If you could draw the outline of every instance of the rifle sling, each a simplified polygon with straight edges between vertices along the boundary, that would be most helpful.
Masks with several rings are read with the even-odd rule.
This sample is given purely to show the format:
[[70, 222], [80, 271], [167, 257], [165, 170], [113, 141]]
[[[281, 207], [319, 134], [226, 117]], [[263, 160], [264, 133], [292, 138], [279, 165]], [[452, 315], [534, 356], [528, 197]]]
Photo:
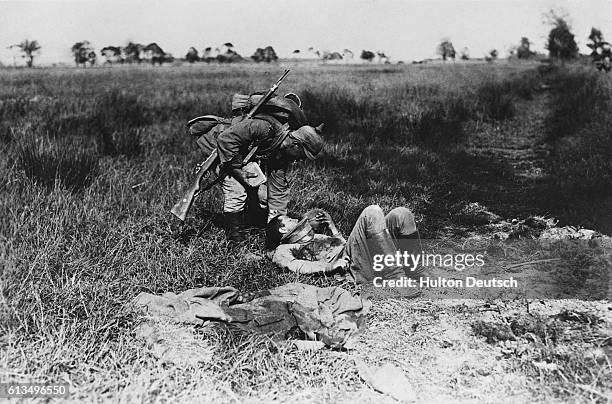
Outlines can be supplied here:
[[270, 145], [266, 148], [259, 150], [258, 156], [266, 156], [279, 147], [288, 136], [289, 136], [290, 132], [288, 124], [282, 124], [275, 119], [275, 118], [264, 115], [259, 115], [250, 119], [257, 119], [262, 120], [269, 123], [272, 127], [272, 128], [278, 135]]
[[243, 160], [243, 165], [247, 164], [253, 156], [257, 151], [258, 150], [258, 146], [253, 146], [249, 151], [249, 152], [247, 155]]

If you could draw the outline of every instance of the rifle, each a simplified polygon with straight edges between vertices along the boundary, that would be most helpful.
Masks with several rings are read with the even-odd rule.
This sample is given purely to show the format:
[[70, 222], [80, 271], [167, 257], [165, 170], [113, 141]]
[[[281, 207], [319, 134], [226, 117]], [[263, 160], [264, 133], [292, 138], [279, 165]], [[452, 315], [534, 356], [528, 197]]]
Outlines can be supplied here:
[[[182, 221], [184, 221], [188, 212], [192, 205], [194, 200], [200, 193], [209, 189], [214, 185], [222, 180], [225, 175], [220, 174], [217, 178], [202, 188], [200, 185], [201, 181], [205, 174], [218, 164], [218, 153], [216, 147], [201, 165], [199, 165], [194, 182], [189, 188], [182, 199], [175, 204], [170, 211], [174, 215]], [[246, 115], [247, 118], [252, 118], [257, 112], [274, 94], [287, 74], [291, 71], [286, 69], [284, 73], [268, 91]], [[243, 161], [243, 165], [248, 163], [257, 150], [258, 146], [253, 146]]]

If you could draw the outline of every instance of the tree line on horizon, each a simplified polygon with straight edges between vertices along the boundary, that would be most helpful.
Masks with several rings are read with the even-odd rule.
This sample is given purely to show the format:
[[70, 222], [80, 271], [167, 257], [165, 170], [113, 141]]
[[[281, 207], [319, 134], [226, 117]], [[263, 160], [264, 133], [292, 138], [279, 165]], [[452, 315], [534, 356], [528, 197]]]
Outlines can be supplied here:
[[[153, 65], [173, 62], [175, 59], [172, 54], [165, 52], [155, 41], [145, 46], [131, 41], [125, 46], [106, 46], [100, 50], [100, 54], [106, 58], [104, 64], [129, 64], [147, 62]], [[546, 45], [550, 57], [554, 59], [569, 60], [578, 58], [578, 47], [566, 16], [551, 10], [546, 16], [551, 27]], [[232, 42], [227, 42], [218, 48], [206, 47], [200, 55], [196, 47], [190, 47], [183, 60], [189, 63], [203, 62], [232, 63], [246, 60], [234, 48]], [[587, 45], [591, 50], [591, 57], [598, 70], [610, 71], [612, 67], [612, 51], [610, 43], [604, 40], [602, 31], [592, 26]], [[76, 66], [94, 66], [97, 61], [97, 55], [89, 41], [84, 40], [74, 44], [71, 49]], [[26, 62], [27, 67], [33, 67], [34, 60], [41, 48], [39, 41], [27, 39], [8, 48], [18, 48]], [[318, 51], [311, 47], [307, 49], [311, 56], [325, 61], [352, 60], [354, 56], [352, 51], [345, 49], [341, 52]], [[519, 59], [529, 59], [537, 55], [531, 48], [532, 42], [526, 37], [522, 37], [517, 45], [509, 49], [509, 57], [515, 57]], [[249, 57], [256, 63], [268, 63], [275, 62], [279, 59], [272, 45], [264, 48], [259, 48]], [[444, 38], [438, 45], [436, 51], [443, 61], [456, 59], [457, 53], [450, 39]], [[378, 63], [390, 63], [390, 59], [384, 52], [378, 51], [361, 50], [360, 59], [370, 63], [378, 56]], [[497, 49], [491, 49], [484, 58], [488, 63], [496, 60], [499, 54]], [[460, 52], [460, 60], [470, 60], [469, 49], [465, 46]], [[293, 50], [293, 56], [300, 54], [300, 49]]]
[[[567, 17], [551, 10], [546, 16], [551, 27], [545, 47], [548, 51], [550, 59], [569, 60], [579, 57], [579, 52], [575, 37], [568, 22]], [[604, 40], [602, 31], [592, 26], [587, 45], [591, 50], [590, 56], [598, 70], [608, 71], [612, 70], [612, 48], [609, 42]], [[528, 38], [523, 36], [518, 44], [509, 50], [509, 58], [515, 57], [519, 59], [530, 59], [538, 54], [531, 49], [532, 43]], [[451, 40], [447, 38], [441, 40], [436, 50], [444, 61], [456, 59], [457, 54]], [[496, 60], [499, 54], [497, 49], [492, 49], [483, 58], [489, 62]], [[468, 47], [464, 47], [459, 55], [462, 60], [470, 60]]]

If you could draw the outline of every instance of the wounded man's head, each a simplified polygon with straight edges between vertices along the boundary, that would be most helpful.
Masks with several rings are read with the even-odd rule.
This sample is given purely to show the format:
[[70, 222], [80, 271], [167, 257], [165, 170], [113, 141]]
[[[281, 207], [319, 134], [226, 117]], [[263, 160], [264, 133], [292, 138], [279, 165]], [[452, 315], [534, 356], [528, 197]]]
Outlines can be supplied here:
[[312, 240], [314, 236], [314, 232], [306, 218], [299, 220], [286, 215], [277, 215], [268, 223], [266, 231], [266, 242], [267, 248], [271, 250], [276, 248], [279, 244], [284, 244], [303, 243]]

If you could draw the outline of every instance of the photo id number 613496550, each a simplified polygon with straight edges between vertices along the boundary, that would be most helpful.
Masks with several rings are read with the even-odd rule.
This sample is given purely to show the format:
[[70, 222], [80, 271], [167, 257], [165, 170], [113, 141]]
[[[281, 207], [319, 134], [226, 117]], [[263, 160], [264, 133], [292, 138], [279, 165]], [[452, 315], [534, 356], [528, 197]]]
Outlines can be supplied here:
[[23, 383], [9, 382], [7, 383], [0, 383], [0, 398], [39, 398], [68, 397], [69, 393], [69, 385], [65, 383], [52, 384], [42, 383]]

